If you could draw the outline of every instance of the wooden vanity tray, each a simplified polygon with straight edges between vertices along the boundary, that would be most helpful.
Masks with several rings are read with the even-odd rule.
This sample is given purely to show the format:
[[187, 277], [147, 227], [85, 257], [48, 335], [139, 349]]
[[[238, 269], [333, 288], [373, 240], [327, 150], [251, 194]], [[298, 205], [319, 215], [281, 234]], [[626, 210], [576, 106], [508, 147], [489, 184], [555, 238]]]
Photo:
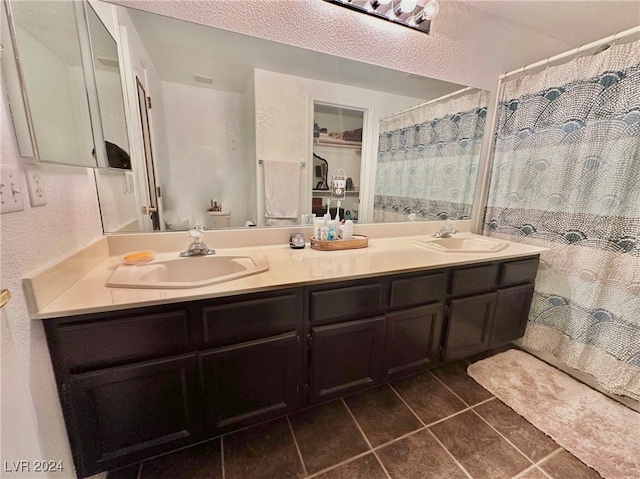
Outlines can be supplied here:
[[364, 235], [356, 235], [354, 234], [352, 238], [353, 239], [345, 240], [323, 241], [317, 240], [312, 236], [310, 239], [310, 245], [312, 249], [324, 251], [330, 251], [352, 249], [364, 248], [368, 247], [368, 237]]

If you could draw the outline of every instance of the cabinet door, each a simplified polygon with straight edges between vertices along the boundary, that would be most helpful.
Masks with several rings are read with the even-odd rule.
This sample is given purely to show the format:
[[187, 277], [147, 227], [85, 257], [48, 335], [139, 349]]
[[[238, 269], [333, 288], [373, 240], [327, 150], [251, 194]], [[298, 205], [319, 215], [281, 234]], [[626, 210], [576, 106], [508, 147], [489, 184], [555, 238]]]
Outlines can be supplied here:
[[521, 286], [500, 290], [497, 293], [497, 303], [494, 317], [489, 346], [491, 348], [502, 345], [519, 338], [523, 336], [528, 318], [529, 311], [533, 295], [534, 285], [525, 285]]
[[208, 435], [252, 424], [293, 411], [298, 405], [298, 395], [301, 383], [302, 353], [299, 337], [293, 332], [274, 337], [221, 348], [200, 354], [200, 363], [203, 388], [205, 427]]
[[76, 466], [81, 477], [135, 462], [193, 442], [201, 437], [202, 425], [196, 354], [157, 360], [87, 373], [72, 375], [70, 379], [69, 409], [74, 423], [71, 427]]
[[359, 390], [380, 382], [382, 361], [384, 349], [385, 316], [311, 328], [311, 368], [312, 374], [310, 388], [310, 398], [313, 403], [341, 396], [347, 393]]
[[444, 352], [444, 360], [449, 361], [462, 358], [489, 349], [491, 327], [496, 303], [497, 293], [489, 293], [450, 301]]
[[385, 367], [385, 379], [388, 380], [424, 369], [437, 360], [438, 348], [440, 342], [442, 327], [442, 314], [443, 306], [441, 302], [431, 305], [389, 314], [387, 316]]

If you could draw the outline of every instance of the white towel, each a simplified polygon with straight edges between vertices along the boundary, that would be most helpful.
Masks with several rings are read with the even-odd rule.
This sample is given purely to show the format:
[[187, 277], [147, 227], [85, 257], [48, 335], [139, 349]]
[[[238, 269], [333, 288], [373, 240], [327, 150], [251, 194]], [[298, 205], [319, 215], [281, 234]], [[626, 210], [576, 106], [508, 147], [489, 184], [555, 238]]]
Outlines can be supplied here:
[[298, 223], [299, 205], [300, 165], [298, 161], [293, 162], [283, 161], [271, 161], [263, 160], [264, 170], [265, 187], [264, 191], [265, 199], [265, 216], [267, 225], [294, 225]]

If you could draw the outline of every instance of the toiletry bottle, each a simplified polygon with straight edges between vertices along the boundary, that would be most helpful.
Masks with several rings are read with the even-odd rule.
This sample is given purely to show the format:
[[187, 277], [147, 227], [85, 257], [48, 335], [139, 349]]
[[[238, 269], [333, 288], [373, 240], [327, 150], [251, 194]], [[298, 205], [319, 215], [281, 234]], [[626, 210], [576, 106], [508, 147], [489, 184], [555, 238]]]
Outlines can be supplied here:
[[342, 227], [342, 238], [343, 240], [347, 240], [352, 239], [353, 235], [353, 221], [351, 220], [346, 220], [343, 226]]
[[332, 241], [336, 239], [336, 231], [333, 222], [331, 223], [328, 229], [327, 238], [328, 241]]
[[313, 235], [315, 239], [320, 240], [321, 234], [320, 230], [322, 226], [325, 226], [325, 219], [323, 218], [314, 218], [313, 223]]

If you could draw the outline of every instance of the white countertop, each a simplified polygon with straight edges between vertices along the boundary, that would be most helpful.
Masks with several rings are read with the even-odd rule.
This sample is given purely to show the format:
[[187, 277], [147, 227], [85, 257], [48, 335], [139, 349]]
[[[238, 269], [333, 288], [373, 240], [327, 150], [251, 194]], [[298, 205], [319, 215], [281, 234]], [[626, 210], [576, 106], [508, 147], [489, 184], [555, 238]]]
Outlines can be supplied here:
[[[224, 283], [189, 289], [139, 289], [106, 287], [106, 281], [120, 262], [119, 256], [113, 256], [99, 264], [81, 279], [44, 307], [31, 313], [32, 319], [43, 319], [132, 308], [249, 293], [281, 288], [370, 277], [380, 275], [471, 264], [544, 253], [545, 248], [510, 242], [508, 247], [497, 253], [437, 253], [414, 245], [412, 240], [426, 238], [422, 235], [369, 240], [369, 247], [362, 249], [331, 251], [319, 251], [309, 248], [294, 250], [285, 245], [218, 249], [218, 254], [233, 254], [242, 255], [263, 254], [267, 260], [269, 267], [268, 271]], [[154, 261], [176, 258], [177, 252], [161, 252]], [[456, 237], [481, 237], [470, 233], [458, 233]]]

